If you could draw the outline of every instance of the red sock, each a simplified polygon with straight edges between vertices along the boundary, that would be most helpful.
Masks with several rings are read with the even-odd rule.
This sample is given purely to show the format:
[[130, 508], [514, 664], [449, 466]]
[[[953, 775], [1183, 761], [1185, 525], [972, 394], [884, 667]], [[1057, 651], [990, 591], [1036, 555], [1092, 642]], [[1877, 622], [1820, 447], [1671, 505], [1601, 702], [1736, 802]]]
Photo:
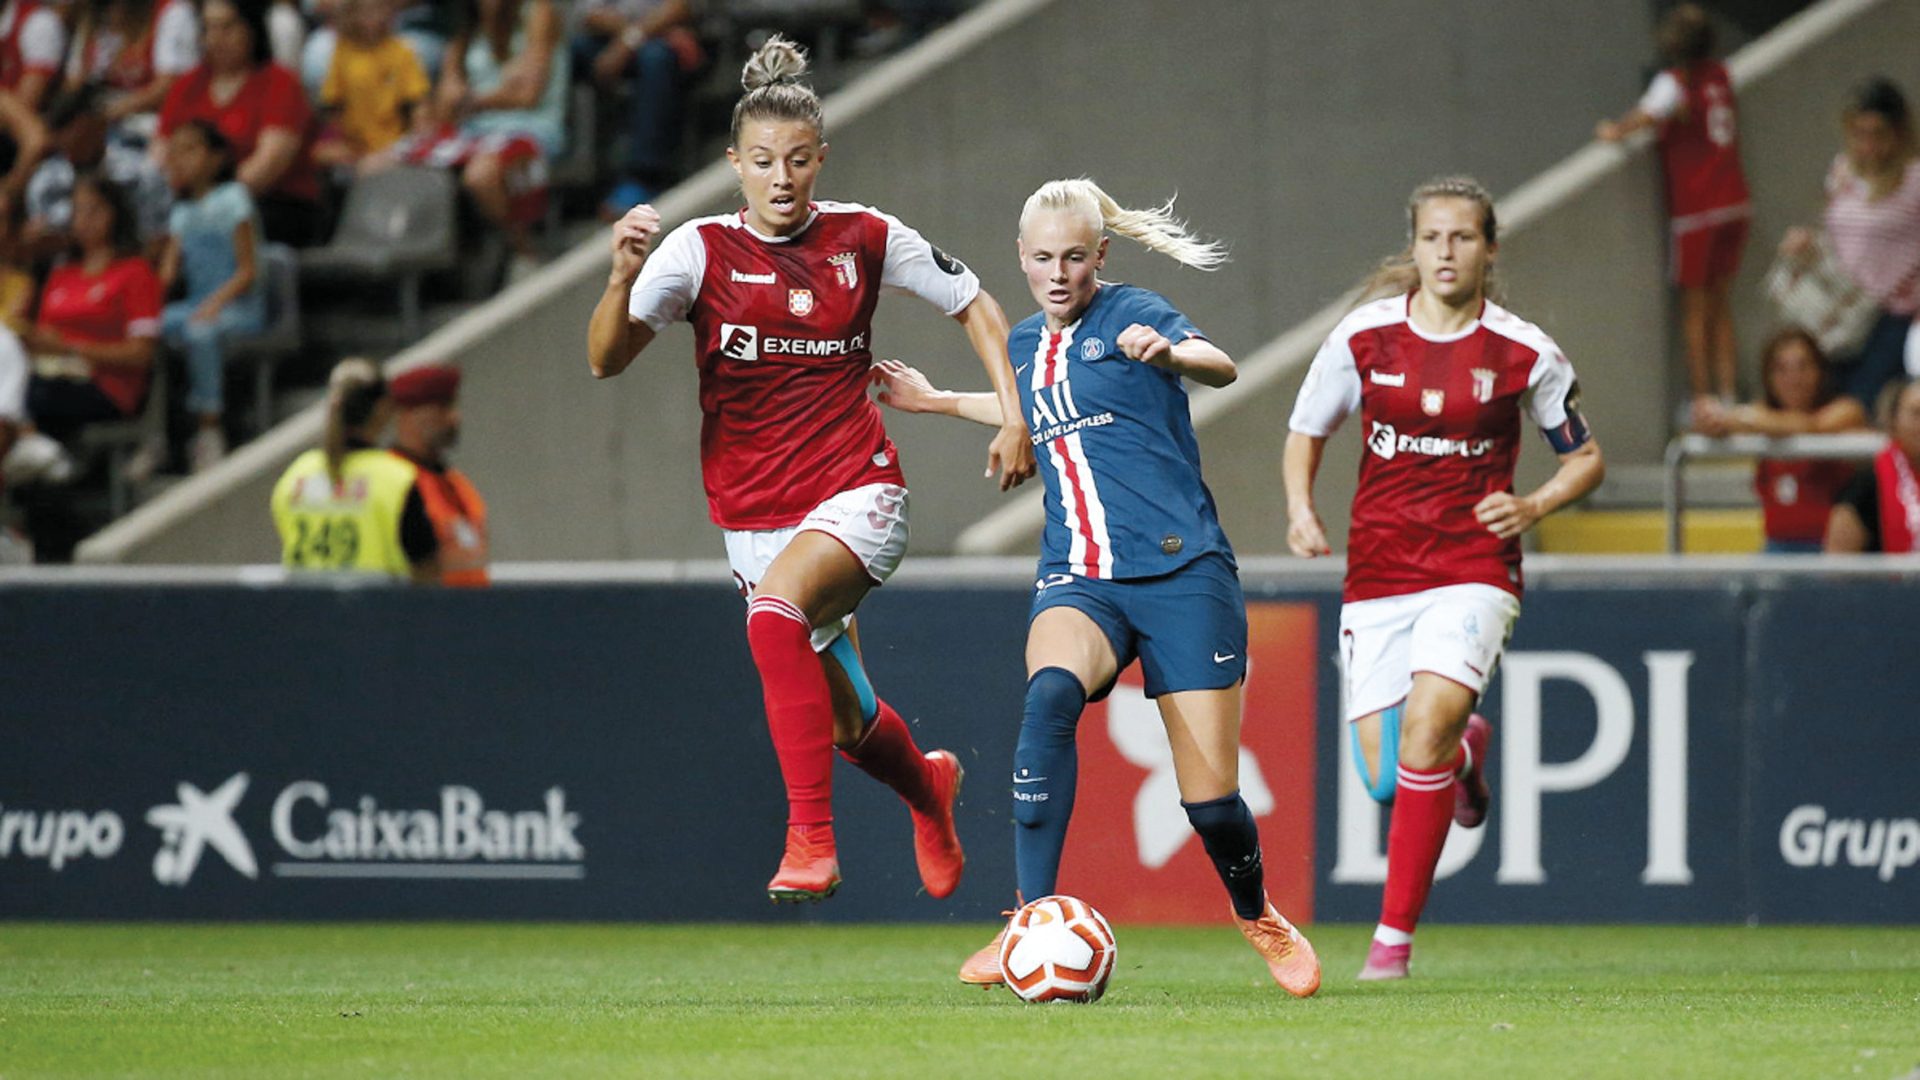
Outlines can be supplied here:
[[927, 813], [933, 792], [925, 758], [913, 739], [907, 724], [890, 705], [880, 699], [876, 717], [861, 738], [853, 746], [841, 749], [842, 756], [866, 773], [889, 786], [912, 808]]
[[811, 623], [795, 605], [775, 596], [753, 598], [748, 607], [747, 639], [761, 679], [769, 729], [787, 791], [790, 825], [822, 825], [831, 823], [832, 705], [828, 681], [810, 642]]
[[1412, 934], [1423, 910], [1433, 883], [1435, 870], [1452, 821], [1456, 761], [1427, 772], [1400, 765], [1388, 835], [1388, 866], [1380, 924]]

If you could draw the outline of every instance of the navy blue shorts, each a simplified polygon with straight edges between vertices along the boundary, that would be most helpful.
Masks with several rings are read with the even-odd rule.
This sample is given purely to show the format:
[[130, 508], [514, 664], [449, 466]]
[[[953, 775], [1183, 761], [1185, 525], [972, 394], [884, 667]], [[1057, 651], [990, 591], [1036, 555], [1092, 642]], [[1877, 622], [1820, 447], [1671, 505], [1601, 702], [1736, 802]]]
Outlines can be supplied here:
[[[1064, 574], [1048, 574], [1039, 581], [1029, 620], [1053, 607], [1070, 607], [1090, 617], [1109, 640], [1121, 670], [1138, 657], [1148, 697], [1183, 691], [1223, 689], [1240, 683], [1246, 672], [1247, 619], [1243, 593], [1234, 567], [1222, 554], [1207, 554], [1172, 573], [1158, 577], [1120, 581], [1090, 579]], [[1111, 691], [1111, 683], [1090, 694], [1090, 700], [1099, 701]]]

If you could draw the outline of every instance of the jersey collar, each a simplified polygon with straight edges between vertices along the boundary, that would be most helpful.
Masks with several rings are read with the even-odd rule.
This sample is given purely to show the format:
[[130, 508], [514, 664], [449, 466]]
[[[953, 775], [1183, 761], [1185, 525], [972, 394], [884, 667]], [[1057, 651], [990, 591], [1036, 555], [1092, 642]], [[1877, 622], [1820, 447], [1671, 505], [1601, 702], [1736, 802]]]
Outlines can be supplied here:
[[1411, 309], [1411, 302], [1418, 289], [1406, 293], [1403, 299], [1403, 308], [1407, 327], [1416, 336], [1431, 343], [1447, 343], [1462, 340], [1470, 336], [1480, 328], [1485, 313], [1486, 301], [1483, 297], [1480, 313], [1471, 322], [1461, 329], [1449, 334], [1435, 334], [1422, 330], [1413, 319]]
[[820, 215], [817, 204], [809, 202], [809, 216], [796, 232], [787, 236], [774, 236], [761, 233], [747, 219], [747, 209], [743, 207], [738, 213], [740, 227], [755, 238], [765, 243], [778, 244], [788, 243], [798, 239], [808, 231]]

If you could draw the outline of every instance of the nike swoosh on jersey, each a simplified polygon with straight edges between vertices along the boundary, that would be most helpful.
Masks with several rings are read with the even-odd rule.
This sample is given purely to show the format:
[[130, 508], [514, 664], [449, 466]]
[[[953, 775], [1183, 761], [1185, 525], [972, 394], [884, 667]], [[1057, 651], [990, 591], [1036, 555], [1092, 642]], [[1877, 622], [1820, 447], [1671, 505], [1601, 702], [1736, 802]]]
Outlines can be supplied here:
[[1012, 781], [1016, 784], [1028, 784], [1046, 781], [1047, 777], [1042, 777], [1029, 777], [1025, 778], [1019, 777], [1014, 777]]

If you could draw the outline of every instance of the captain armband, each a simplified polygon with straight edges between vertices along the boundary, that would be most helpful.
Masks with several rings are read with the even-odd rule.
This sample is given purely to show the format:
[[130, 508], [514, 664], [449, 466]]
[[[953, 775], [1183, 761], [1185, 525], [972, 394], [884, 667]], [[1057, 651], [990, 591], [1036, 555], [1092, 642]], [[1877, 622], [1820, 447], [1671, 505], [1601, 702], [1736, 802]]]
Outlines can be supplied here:
[[1543, 434], [1554, 451], [1562, 455], [1574, 452], [1592, 440], [1591, 431], [1578, 407], [1580, 392], [1577, 382], [1569, 391], [1564, 406], [1565, 418], [1560, 425], [1543, 429]]

